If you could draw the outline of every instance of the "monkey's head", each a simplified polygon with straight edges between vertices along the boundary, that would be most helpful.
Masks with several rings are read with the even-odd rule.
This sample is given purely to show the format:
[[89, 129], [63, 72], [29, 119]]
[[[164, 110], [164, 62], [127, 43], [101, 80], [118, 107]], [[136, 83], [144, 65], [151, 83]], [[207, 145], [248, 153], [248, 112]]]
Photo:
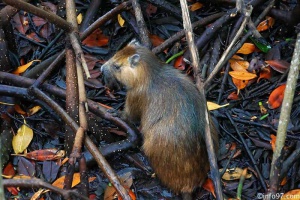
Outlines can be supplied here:
[[103, 73], [104, 79], [106, 85], [111, 88], [115, 87], [120, 88], [120, 83], [128, 89], [126, 90], [133, 88], [139, 84], [143, 84], [147, 78], [148, 70], [146, 69], [149, 64], [148, 53], [152, 57], [157, 60], [152, 52], [138, 44], [136, 40], [132, 40], [128, 45], [118, 52], [104, 64], [103, 64], [101, 68], [101, 72]]

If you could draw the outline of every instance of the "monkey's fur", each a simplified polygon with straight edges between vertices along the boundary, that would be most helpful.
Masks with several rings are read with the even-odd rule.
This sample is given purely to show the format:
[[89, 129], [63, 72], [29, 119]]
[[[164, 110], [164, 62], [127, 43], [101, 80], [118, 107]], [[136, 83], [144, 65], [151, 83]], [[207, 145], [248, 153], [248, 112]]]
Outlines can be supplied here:
[[[159, 60], [151, 51], [131, 41], [126, 47], [119, 51], [101, 67], [106, 84], [110, 87], [118, 85], [119, 83], [126, 87], [127, 93], [124, 112], [124, 116], [133, 122], [140, 122], [141, 132], [144, 138], [143, 149], [145, 154], [148, 158], [157, 176], [161, 181], [165, 185], [176, 193], [191, 193], [195, 187], [200, 186], [206, 178], [210, 167], [204, 138], [205, 116], [204, 118], [205, 102], [204, 97], [200, 95], [196, 87], [188, 77], [172, 67], [167, 65]], [[211, 129], [213, 138], [216, 145], [218, 140], [217, 132], [212, 124]]]

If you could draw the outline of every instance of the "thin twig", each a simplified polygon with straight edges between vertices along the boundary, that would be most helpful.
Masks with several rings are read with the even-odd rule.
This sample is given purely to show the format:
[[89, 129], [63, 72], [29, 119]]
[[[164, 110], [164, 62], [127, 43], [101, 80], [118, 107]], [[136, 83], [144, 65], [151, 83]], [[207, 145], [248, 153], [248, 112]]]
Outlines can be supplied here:
[[300, 68], [300, 59], [299, 61], [300, 53], [300, 33], [298, 33], [294, 51], [291, 63], [287, 80], [286, 88], [284, 94], [284, 98], [282, 104], [279, 121], [275, 146], [275, 148], [272, 160], [270, 175], [270, 184], [269, 193], [272, 194], [267, 196], [270, 196], [276, 195], [278, 189], [279, 181], [279, 176], [281, 175], [274, 172], [277, 171], [275, 163], [277, 163], [280, 157], [281, 157], [281, 153], [285, 143], [286, 137], [287, 128], [290, 118], [291, 109], [292, 109], [294, 95]]
[[[185, 31], [186, 38], [188, 43], [189, 49], [191, 53], [192, 59], [192, 64], [194, 73], [194, 77], [196, 81], [196, 85], [199, 90], [200, 94], [205, 100], [205, 94], [202, 82], [201, 81], [200, 77], [199, 56], [197, 48], [194, 41], [194, 37], [192, 25], [190, 20], [189, 11], [186, 0], [180, 0], [181, 8], [182, 8], [183, 24]], [[210, 122], [208, 113], [205, 102], [200, 102], [203, 103], [205, 108], [204, 112], [205, 122], [206, 120], [205, 127], [205, 140], [207, 148], [208, 156], [210, 164], [211, 170], [211, 178], [213, 179], [216, 193], [216, 196], [217, 200], [223, 200], [223, 196], [222, 192], [220, 179], [218, 167], [217, 163], [217, 159], [215, 153], [214, 144], [211, 133]]]

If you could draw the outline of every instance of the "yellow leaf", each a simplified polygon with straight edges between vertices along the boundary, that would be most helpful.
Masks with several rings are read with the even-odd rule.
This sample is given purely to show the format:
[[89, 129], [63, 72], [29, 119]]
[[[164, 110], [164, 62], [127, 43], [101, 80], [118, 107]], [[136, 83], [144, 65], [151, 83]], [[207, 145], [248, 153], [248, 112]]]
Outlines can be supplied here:
[[0, 102], [0, 104], [5, 105], [11, 106], [15, 105], [15, 104], [3, 102]]
[[207, 106], [209, 111], [218, 109], [224, 107], [228, 106], [230, 104], [228, 103], [224, 105], [219, 105], [215, 103], [211, 102], [207, 102]]
[[47, 190], [43, 189], [40, 188], [31, 198], [30, 200], [35, 200], [39, 199], [40, 195], [46, 192], [46, 191]]
[[28, 69], [26, 68], [29, 68], [32, 64], [32, 63], [36, 61], [41, 61], [39, 60], [32, 60], [32, 61], [24, 65], [20, 66], [15, 70], [11, 73], [16, 74], [18, 75], [22, 73]]
[[77, 18], [77, 23], [80, 25], [82, 22], [82, 17], [83, 19], [82, 13], [80, 13], [78, 14], [76, 20]]
[[122, 28], [124, 25], [125, 21], [119, 13], [117, 17], [118, 19], [119, 24]]
[[[244, 170], [240, 168], [235, 168], [233, 169], [226, 169], [226, 171], [222, 177], [222, 179], [227, 180], [236, 180], [240, 179], [241, 176]], [[248, 179], [251, 178], [252, 175], [250, 174], [246, 174], [245, 177], [246, 178]], [[223, 169], [219, 169], [219, 170], [221, 173]]]
[[257, 77], [257, 75], [252, 73], [241, 71], [232, 71], [228, 73], [234, 78], [240, 80], [251, 80]]
[[28, 116], [30, 116], [38, 112], [41, 108], [40, 106], [34, 106], [33, 108], [29, 109]]
[[24, 180], [31, 179], [32, 179], [32, 177], [24, 175], [17, 175], [12, 178], [14, 179], [24, 179], [22, 180], [26, 179]]
[[24, 119], [24, 124], [18, 129], [17, 134], [13, 137], [12, 144], [15, 154], [19, 154], [21, 153], [27, 148], [31, 141], [33, 137], [33, 130], [26, 125], [26, 121]]

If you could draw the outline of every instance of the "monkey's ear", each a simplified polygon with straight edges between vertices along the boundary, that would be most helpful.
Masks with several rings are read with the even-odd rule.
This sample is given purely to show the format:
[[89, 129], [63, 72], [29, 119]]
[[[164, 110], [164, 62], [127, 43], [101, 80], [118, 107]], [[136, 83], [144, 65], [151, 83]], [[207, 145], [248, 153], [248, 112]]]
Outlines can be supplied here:
[[141, 46], [141, 45], [137, 39], [135, 37], [132, 41], [131, 39], [131, 42], [128, 43], [128, 45], [133, 46]]
[[131, 67], [136, 67], [138, 64], [140, 60], [140, 55], [139, 54], [135, 54], [131, 56], [128, 58], [128, 62], [129, 61]]

